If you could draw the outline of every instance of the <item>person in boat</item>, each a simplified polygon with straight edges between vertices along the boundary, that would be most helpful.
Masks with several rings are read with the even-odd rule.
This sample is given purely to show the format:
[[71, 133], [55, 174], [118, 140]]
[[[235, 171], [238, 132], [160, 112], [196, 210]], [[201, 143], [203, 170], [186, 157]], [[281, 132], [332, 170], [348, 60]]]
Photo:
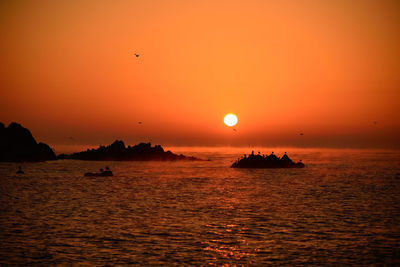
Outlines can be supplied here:
[[24, 171], [23, 171], [21, 166], [18, 166], [18, 171], [15, 173], [20, 174], [24, 174]]
[[105, 175], [109, 175], [112, 176], [113, 175], [112, 172], [108, 166], [106, 166], [105, 169], [106, 170], [101, 172]]

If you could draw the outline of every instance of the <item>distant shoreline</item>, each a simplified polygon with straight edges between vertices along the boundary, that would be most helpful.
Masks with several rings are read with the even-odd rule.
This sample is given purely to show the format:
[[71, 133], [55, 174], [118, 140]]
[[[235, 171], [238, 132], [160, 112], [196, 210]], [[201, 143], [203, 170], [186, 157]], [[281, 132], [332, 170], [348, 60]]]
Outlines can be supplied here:
[[[318, 147], [296, 147], [284, 146], [280, 147], [276, 146], [275, 147], [271, 146], [174, 146], [162, 145], [166, 150], [170, 150], [177, 153], [178, 152], [221, 152], [244, 153], [250, 150], [261, 151], [275, 151], [281, 153], [285, 151], [296, 151], [305, 150], [310, 151], [314, 150], [321, 151], [363, 151], [373, 151], [377, 152], [394, 151], [400, 151], [400, 149], [392, 148], [393, 149], [387, 148], [340, 148]], [[74, 153], [85, 150], [97, 148], [101, 144], [85, 145], [74, 145], [56, 144], [51, 146], [57, 155], [65, 153]]]

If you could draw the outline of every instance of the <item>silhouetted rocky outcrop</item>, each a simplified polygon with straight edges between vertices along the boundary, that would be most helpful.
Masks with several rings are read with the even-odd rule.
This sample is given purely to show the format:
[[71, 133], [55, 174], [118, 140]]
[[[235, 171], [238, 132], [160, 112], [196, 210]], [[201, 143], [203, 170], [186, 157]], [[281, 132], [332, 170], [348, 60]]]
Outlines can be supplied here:
[[236, 161], [236, 162], [232, 164], [231, 168], [304, 168], [305, 166], [301, 161], [296, 163], [291, 160], [287, 155], [286, 152], [282, 158], [277, 157], [273, 152], [269, 156], [265, 156], [260, 154], [255, 155], [253, 150], [253, 152], [247, 156], [246, 154], [241, 158]]
[[71, 155], [62, 154], [57, 157], [60, 159], [74, 159], [83, 160], [106, 161], [162, 161], [185, 160], [201, 160], [194, 157], [187, 157], [181, 154], [179, 155], [175, 154], [170, 151], [166, 151], [159, 145], [151, 146], [151, 143], [140, 143], [134, 146], [130, 146], [126, 147], [123, 141], [117, 140], [110, 145], [106, 146], [101, 146], [97, 149], [89, 149], [86, 151], [70, 154]]
[[38, 161], [55, 160], [56, 156], [51, 148], [47, 144], [41, 143], [37, 143], [29, 130], [14, 122], [13, 122], [7, 127], [2, 123], [0, 123], [0, 161], [7, 161], [11, 162], [18, 161]]

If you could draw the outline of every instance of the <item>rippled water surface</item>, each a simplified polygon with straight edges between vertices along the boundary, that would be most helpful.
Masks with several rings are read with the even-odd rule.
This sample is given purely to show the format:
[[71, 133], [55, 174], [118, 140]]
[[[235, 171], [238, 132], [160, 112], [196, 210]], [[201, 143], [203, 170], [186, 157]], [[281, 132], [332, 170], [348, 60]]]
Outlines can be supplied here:
[[[240, 151], [185, 153], [213, 160], [200, 162], [91, 162], [67, 160], [39, 163], [23, 163], [24, 175], [15, 175], [17, 164], [0, 163], [0, 264], [37, 265], [69, 264], [120, 265], [130, 264], [151, 265], [300, 265], [359, 265], [400, 264], [400, 151], [314, 150], [313, 149], [287, 151], [294, 160], [302, 159], [308, 166], [304, 169], [280, 169], [270, 170], [232, 169], [228, 167], [238, 156]], [[107, 165], [114, 171], [114, 177], [83, 177], [83, 172], [94, 171]]]

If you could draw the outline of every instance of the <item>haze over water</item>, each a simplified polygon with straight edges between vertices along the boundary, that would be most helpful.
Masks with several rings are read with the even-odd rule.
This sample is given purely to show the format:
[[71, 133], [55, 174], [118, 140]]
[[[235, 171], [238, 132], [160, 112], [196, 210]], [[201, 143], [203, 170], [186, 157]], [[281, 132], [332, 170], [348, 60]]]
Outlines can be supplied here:
[[[15, 264], [19, 265], [78, 264], [206, 265], [269, 265], [341, 265], [400, 264], [400, 151], [306, 149], [288, 150], [289, 156], [295, 161], [302, 159], [306, 165], [306, 169], [233, 169], [228, 167], [241, 153], [237, 150], [215, 151], [207, 152], [205, 148], [202, 152], [185, 151], [187, 155], [192, 155], [212, 160], [201, 162], [97, 162], [66, 160], [38, 163], [23, 163], [24, 175], [16, 176], [16, 163], [0, 163], [0, 264]], [[83, 172], [96, 170], [107, 165], [115, 172], [113, 177], [84, 177]], [[282, 156], [283, 149], [275, 149], [275, 153]], [[270, 149], [261, 149], [262, 153], [271, 153]]]

